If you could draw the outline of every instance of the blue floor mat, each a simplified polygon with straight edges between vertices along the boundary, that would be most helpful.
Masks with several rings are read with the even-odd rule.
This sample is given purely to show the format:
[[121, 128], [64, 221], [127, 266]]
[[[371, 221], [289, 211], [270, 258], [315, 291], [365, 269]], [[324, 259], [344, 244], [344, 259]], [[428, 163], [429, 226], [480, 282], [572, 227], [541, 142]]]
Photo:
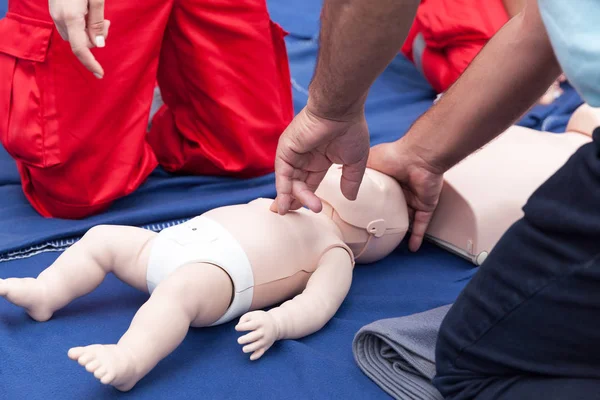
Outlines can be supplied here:
[[267, 2], [270, 15], [272, 19], [282, 25], [283, 27], [292, 37], [300, 39], [310, 39], [316, 36], [319, 30], [319, 16], [322, 5], [322, 0], [302, 0], [298, 1], [282, 0], [268, 0]]

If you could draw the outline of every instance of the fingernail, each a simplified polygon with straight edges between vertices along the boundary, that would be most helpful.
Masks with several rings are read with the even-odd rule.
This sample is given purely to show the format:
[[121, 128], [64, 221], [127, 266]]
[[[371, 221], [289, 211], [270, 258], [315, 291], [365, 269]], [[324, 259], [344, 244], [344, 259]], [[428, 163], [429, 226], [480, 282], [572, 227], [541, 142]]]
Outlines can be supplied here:
[[98, 79], [102, 79], [103, 77], [102, 75], [98, 73], [94, 73], [94, 76]]
[[105, 40], [104, 36], [99, 35], [95, 37], [96, 46], [100, 48], [106, 47], [105, 46]]

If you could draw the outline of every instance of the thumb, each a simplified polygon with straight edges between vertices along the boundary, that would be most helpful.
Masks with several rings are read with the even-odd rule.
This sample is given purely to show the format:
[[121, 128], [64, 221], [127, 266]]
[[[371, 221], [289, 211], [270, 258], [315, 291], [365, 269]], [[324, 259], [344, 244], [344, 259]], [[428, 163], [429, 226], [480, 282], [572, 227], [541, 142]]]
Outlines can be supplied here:
[[367, 161], [367, 157], [364, 157], [364, 159], [358, 162], [353, 164], [344, 165], [342, 171], [341, 186], [341, 190], [344, 196], [349, 200], [356, 200], [362, 180], [366, 169]]
[[104, 0], [89, 0], [89, 11], [87, 17], [87, 28], [90, 41], [97, 47], [101, 48], [105, 46], [105, 41], [108, 29], [105, 25], [104, 14]]
[[416, 211], [413, 222], [413, 226], [411, 234], [409, 241], [409, 247], [410, 251], [414, 252], [418, 251], [421, 246], [434, 212]]

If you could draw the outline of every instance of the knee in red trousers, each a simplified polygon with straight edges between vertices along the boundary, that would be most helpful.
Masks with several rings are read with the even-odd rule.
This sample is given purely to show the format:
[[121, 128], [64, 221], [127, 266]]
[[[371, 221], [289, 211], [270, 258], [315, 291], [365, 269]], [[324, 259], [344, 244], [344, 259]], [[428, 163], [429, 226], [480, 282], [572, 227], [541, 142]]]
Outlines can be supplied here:
[[[17, 162], [24, 192], [33, 207], [45, 217], [82, 218], [106, 209], [116, 200], [135, 191], [158, 164], [155, 153], [168, 169], [206, 174], [257, 175], [271, 171], [278, 137], [293, 116], [289, 75], [282, 33], [272, 26], [265, 9], [262, 24], [254, 30], [249, 27], [247, 45], [229, 46], [216, 32], [210, 43], [202, 31], [187, 37], [163, 35], [172, 15], [179, 15], [181, 27], [193, 33], [194, 21], [201, 22], [193, 13], [203, 7], [188, 5], [191, 10], [175, 9], [172, 0], [147, 0], [142, 7], [136, 2], [107, 2], [105, 14], [112, 24], [106, 47], [92, 51], [105, 70], [105, 77], [100, 81], [83, 67], [72, 53], [68, 43], [60, 38], [48, 13], [48, 2], [43, 0], [10, 0], [8, 16], [0, 21], [0, 141]], [[235, 8], [224, 10], [225, 19], [214, 18], [213, 28], [223, 34], [246, 25], [242, 12], [258, 2], [249, 0], [236, 15]], [[160, 59], [160, 79], [167, 108], [160, 112], [149, 138], [146, 129]], [[263, 73], [253, 72], [245, 62], [263, 58], [256, 66], [266, 68]], [[195, 46], [204, 49], [202, 56], [189, 57]], [[188, 77], [201, 77], [192, 84], [186, 84]], [[226, 54], [220, 63], [214, 59], [221, 54]], [[208, 4], [205, 17], [211, 19]], [[251, 52], [261, 51], [254, 59]], [[240, 58], [235, 57], [235, 51], [241, 51]]]
[[491, 0], [484, 2], [477, 0], [422, 0], [408, 36], [401, 50], [404, 55], [416, 65], [427, 80], [438, 93], [442, 93], [449, 88], [464, 71], [489, 40], [509, 19], [507, 12], [501, 0]]
[[274, 158], [279, 137], [293, 118], [293, 110], [290, 75], [284, 39], [285, 33], [277, 24], [271, 22], [264, 1], [248, 0], [222, 0], [219, 5], [203, 6], [197, 2], [188, 5], [185, 1], [176, 6], [163, 43], [158, 78], [165, 105], [154, 117], [149, 139], [161, 165], [169, 171], [193, 174], [225, 175], [239, 177], [250, 177], [267, 174], [274, 170]]

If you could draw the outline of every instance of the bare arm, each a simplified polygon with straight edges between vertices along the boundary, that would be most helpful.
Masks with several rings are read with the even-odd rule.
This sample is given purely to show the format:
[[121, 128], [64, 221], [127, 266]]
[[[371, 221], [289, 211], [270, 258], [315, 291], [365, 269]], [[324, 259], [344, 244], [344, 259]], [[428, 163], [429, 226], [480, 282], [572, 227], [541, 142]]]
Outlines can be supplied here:
[[409, 247], [413, 252], [419, 249], [438, 202], [443, 185], [443, 173], [469, 155], [499, 135], [518, 119], [538, 100], [561, 72], [539, 13], [536, 0], [528, 0], [522, 13], [511, 19], [486, 45], [461, 76], [436, 104], [418, 120], [401, 139], [395, 142], [374, 147], [370, 153], [369, 166], [396, 178], [404, 187], [408, 206], [413, 216]]
[[334, 248], [326, 253], [321, 260], [319, 266], [310, 279], [305, 290], [298, 296], [269, 311], [277, 323], [279, 334], [276, 340], [287, 339], [294, 339], [304, 337], [320, 330], [335, 314], [346, 297], [351, 285], [353, 268], [351, 258], [347, 251], [341, 248]]
[[277, 197], [271, 209], [282, 214], [303, 205], [315, 212], [321, 212], [322, 202], [314, 193], [331, 165], [335, 162], [344, 166], [340, 185], [343, 195], [351, 201], [356, 198], [365, 170], [369, 153], [370, 138], [364, 114], [364, 104], [369, 88], [377, 77], [398, 53], [407, 36], [420, 0], [324, 0], [321, 21], [320, 44], [315, 72], [309, 88], [309, 98], [306, 106], [296, 116], [280, 137], [275, 160], [275, 168]]
[[506, 24], [489, 42], [457, 81], [439, 101], [413, 125], [401, 142], [419, 154], [426, 162], [442, 171], [447, 170], [467, 156], [481, 147], [497, 136], [522, 116], [540, 97], [559, 75], [561, 71], [552, 49], [540, 16], [536, 0], [529, 0], [524, 11]]
[[397, 54], [405, 39], [415, 16], [419, 0], [381, 0], [374, 2], [367, 0], [324, 0], [321, 18], [320, 45], [316, 69], [309, 90], [309, 108], [318, 115], [335, 119], [362, 109], [370, 86]]
[[255, 360], [261, 357], [272, 345], [276, 340], [302, 338], [318, 331], [333, 317], [346, 297], [351, 285], [353, 270], [353, 264], [350, 255], [345, 249], [335, 248], [328, 251], [321, 259], [317, 269], [310, 278], [306, 288], [303, 292], [285, 303], [266, 312], [262, 311], [256, 311], [248, 313], [241, 317], [240, 322], [236, 327], [236, 331], [252, 331], [238, 339], [238, 343], [244, 346], [242, 350], [246, 353], [253, 353], [250, 360]]
[[515, 16], [521, 12], [524, 8], [527, 1], [528, 0], [502, 0], [503, 4], [508, 14], [511, 18]]

